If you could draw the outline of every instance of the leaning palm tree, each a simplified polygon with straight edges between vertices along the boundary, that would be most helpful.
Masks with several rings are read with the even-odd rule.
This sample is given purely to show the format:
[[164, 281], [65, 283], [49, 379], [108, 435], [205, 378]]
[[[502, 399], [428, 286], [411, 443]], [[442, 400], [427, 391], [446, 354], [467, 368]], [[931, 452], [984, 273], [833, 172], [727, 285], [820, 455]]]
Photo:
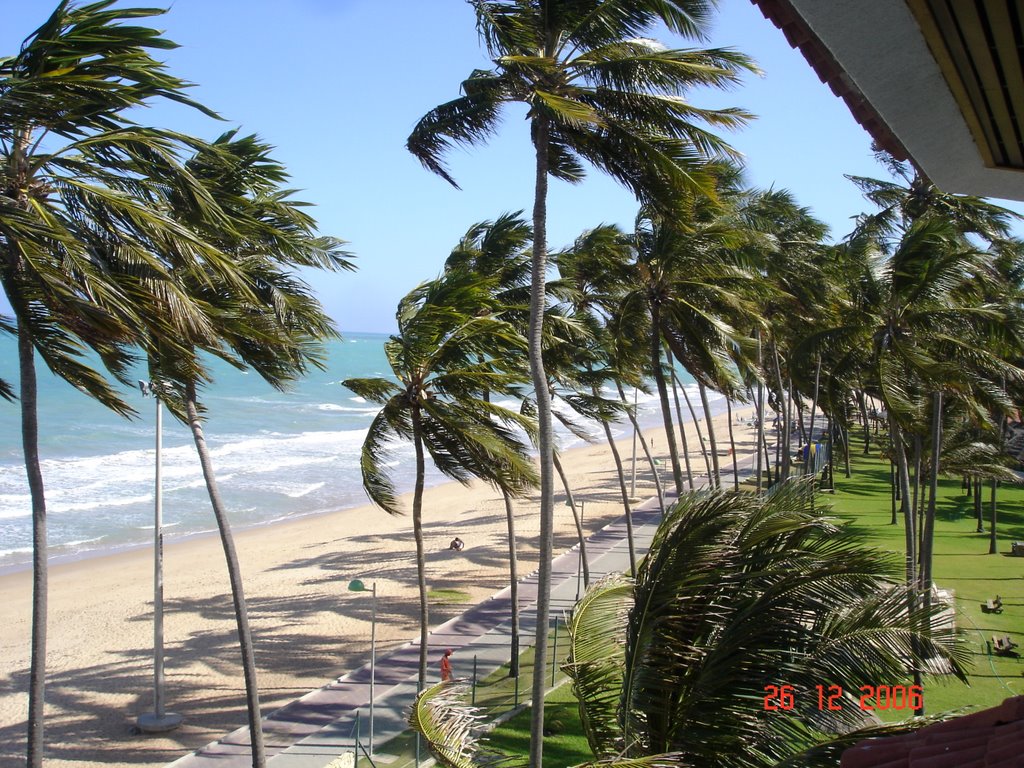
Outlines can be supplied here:
[[[265, 765], [255, 658], [241, 574], [226, 505], [220, 493], [205, 436], [199, 392], [209, 378], [197, 350], [216, 355], [241, 368], [251, 368], [280, 391], [312, 367], [323, 368], [323, 341], [336, 336], [335, 329], [307, 285], [292, 274], [296, 268], [351, 269], [352, 265], [337, 239], [315, 235], [315, 222], [281, 186], [287, 177], [283, 167], [269, 155], [270, 147], [254, 136], [239, 137], [233, 130], [201, 148], [188, 162], [186, 167], [220, 205], [214, 218], [174, 194], [166, 201], [182, 223], [200, 233], [229, 260], [199, 260], [170, 247], [162, 254], [189, 297], [201, 303], [209, 327], [180, 328], [178, 345], [167, 345], [159, 334], [151, 330], [145, 338], [152, 379], [171, 383], [176, 396], [169, 400], [173, 414], [190, 426], [227, 563], [241, 654], [254, 768]], [[148, 308], [146, 318], [175, 317], [174, 305], [157, 301]]]
[[[493, 297], [506, 307], [505, 317], [524, 314], [529, 302], [530, 269], [529, 244], [532, 238], [532, 230], [520, 212], [503, 214], [492, 221], [483, 221], [472, 224], [445, 261], [445, 270], [471, 270], [482, 277], [489, 276], [495, 278]], [[502, 494], [506, 517], [509, 558], [510, 611], [509, 644], [510, 654], [509, 677], [519, 678], [520, 633], [519, 578], [515, 513], [512, 493], [503, 487]], [[529, 316], [514, 321], [525, 329]], [[482, 396], [487, 400], [491, 394], [485, 389]]]
[[516, 364], [526, 343], [510, 324], [494, 313], [502, 308], [493, 298], [493, 282], [469, 272], [454, 270], [413, 290], [400, 301], [396, 317], [399, 331], [384, 346], [395, 379], [347, 379], [341, 383], [360, 396], [383, 407], [370, 425], [361, 453], [362, 483], [370, 500], [392, 515], [403, 511], [388, 471], [389, 444], [397, 439], [411, 440], [416, 457], [412, 510], [419, 587], [420, 621], [419, 685], [422, 689], [426, 681], [428, 616], [425, 555], [422, 528], [422, 510], [426, 452], [441, 472], [464, 483], [479, 477], [516, 496], [536, 484], [535, 470], [517, 430], [535, 431], [531, 421], [486, 399], [482, 393], [511, 397], [526, 380], [526, 371]]
[[[31, 498], [34, 531], [32, 644], [29, 689], [27, 763], [34, 768], [42, 764], [46, 637], [47, 549], [44, 481], [39, 462], [35, 356], [72, 385], [123, 415], [133, 412], [106, 380], [83, 359], [91, 351], [114, 377], [125, 381], [147, 305], [158, 300], [174, 302], [182, 325], [205, 325], [200, 307], [180, 290], [154, 251], [155, 243], [169, 243], [185, 252], [214, 252], [155, 202], [173, 188], [202, 208], [215, 209], [216, 205], [178, 161], [188, 149], [186, 137], [138, 126], [124, 115], [130, 108], [168, 100], [199, 106], [185, 97], [187, 84], [167, 73], [148, 51], [174, 47], [155, 30], [123, 22], [162, 13], [153, 9], [111, 8], [113, 0], [78, 7], [64, 0], [13, 56], [0, 58], [0, 282], [15, 317], [0, 317], [0, 330], [17, 335], [23, 444]], [[178, 328], [175, 324], [153, 319], [148, 324], [174, 346]], [[116, 284], [115, 274], [132, 274], [132, 288]], [[0, 383], [0, 395], [10, 398], [14, 391], [8, 382]]]
[[[642, 36], [659, 22], [692, 39], [704, 38], [712, 5], [704, 0], [591, 0], [557, 4], [540, 0], [469, 0], [475, 11], [479, 30], [495, 68], [474, 71], [462, 85], [463, 95], [430, 111], [415, 127], [406, 146], [429, 169], [455, 184], [442, 158], [453, 145], [480, 143], [495, 132], [502, 106], [516, 102], [527, 106], [536, 160], [529, 358], [534, 387], [538, 395], [541, 493], [540, 588], [536, 650], [538, 660], [546, 657], [552, 548], [553, 482], [551, 413], [542, 358], [542, 326], [544, 321], [547, 254], [547, 194], [548, 176], [576, 183], [584, 176], [584, 160], [615, 177], [644, 201], [669, 209], [678, 190], [707, 183], [701, 164], [705, 157], [730, 151], [707, 126], [732, 128], [747, 118], [739, 109], [705, 110], [688, 103], [682, 96], [693, 86], [723, 87], [735, 82], [751, 65], [743, 55], [723, 50], [671, 50]], [[536, 665], [534, 677], [531, 765], [538, 768], [541, 762], [544, 687], [543, 664]]]

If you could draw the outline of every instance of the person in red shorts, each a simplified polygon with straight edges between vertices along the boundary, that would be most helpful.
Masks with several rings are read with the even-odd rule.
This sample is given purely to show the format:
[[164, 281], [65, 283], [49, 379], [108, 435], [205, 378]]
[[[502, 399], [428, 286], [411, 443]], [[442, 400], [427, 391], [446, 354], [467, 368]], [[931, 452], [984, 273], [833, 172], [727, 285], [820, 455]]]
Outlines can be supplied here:
[[452, 651], [451, 649], [446, 649], [440, 661], [441, 678], [441, 682], [450, 681], [452, 672], [450, 658]]

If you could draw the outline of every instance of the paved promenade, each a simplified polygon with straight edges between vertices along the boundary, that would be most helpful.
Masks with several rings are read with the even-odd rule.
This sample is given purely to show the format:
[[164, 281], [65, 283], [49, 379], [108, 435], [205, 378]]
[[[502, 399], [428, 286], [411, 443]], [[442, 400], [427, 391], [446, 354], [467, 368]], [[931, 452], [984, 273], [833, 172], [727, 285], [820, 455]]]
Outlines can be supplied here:
[[[269, 768], [322, 768], [346, 752], [351, 752], [357, 711], [364, 744], [368, 734], [370, 664], [366, 665], [270, 714], [262, 721]], [[429, 633], [430, 675], [438, 676], [437, 661], [445, 648], [453, 649], [453, 673], [458, 678], [472, 675], [472, 659], [476, 656], [478, 679], [509, 663], [510, 589], [505, 589]], [[415, 696], [419, 650], [418, 639], [376, 659], [374, 722], [374, 744], [379, 746], [407, 729], [406, 715]], [[251, 764], [248, 727], [239, 729], [171, 764], [175, 768], [248, 768]], [[598, 531], [586, 541], [591, 580], [596, 580], [609, 573], [629, 570], [625, 517]], [[569, 613], [580, 591], [578, 546], [553, 559], [550, 621]], [[537, 572], [519, 581], [521, 651], [533, 646], [536, 623]], [[646, 552], [662, 515], [654, 498], [633, 510], [634, 541], [638, 561]], [[723, 485], [731, 488], [731, 464], [728, 473], [723, 466]], [[524, 680], [524, 697], [529, 695], [530, 680]], [[665, 503], [670, 504], [675, 496], [668, 496]]]

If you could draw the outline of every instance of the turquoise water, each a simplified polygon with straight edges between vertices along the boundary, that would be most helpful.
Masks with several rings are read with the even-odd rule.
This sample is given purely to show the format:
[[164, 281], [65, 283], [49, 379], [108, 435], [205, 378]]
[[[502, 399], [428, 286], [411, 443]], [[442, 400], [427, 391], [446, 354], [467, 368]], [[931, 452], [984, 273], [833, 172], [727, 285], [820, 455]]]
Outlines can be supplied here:
[[[250, 526], [367, 503], [359, 475], [358, 453], [376, 409], [337, 383], [345, 378], [389, 375], [382, 347], [386, 335], [352, 334], [330, 345], [327, 370], [310, 374], [285, 393], [275, 391], [255, 374], [248, 375], [220, 362], [214, 362], [215, 381], [201, 397], [209, 412], [205, 430], [221, 490], [234, 526]], [[51, 557], [63, 558], [102, 553], [148, 543], [152, 536], [154, 469], [155, 402], [136, 391], [126, 394], [140, 416], [131, 422], [115, 415], [40, 367], [40, 447], [47, 502]], [[163, 452], [164, 523], [167, 540], [213, 530], [214, 523], [189, 429], [165, 414]], [[0, 570], [25, 567], [31, 555], [31, 521], [30, 502], [21, 449], [18, 404], [0, 401]], [[391, 466], [399, 489], [411, 490], [412, 447], [396, 444]], [[0, 339], [0, 374], [13, 384], [17, 381], [15, 345], [9, 337]], [[660, 418], [652, 397], [641, 396], [641, 418], [650, 423]], [[570, 447], [579, 440], [563, 433], [561, 446]], [[442, 480], [435, 472], [430, 482]]]

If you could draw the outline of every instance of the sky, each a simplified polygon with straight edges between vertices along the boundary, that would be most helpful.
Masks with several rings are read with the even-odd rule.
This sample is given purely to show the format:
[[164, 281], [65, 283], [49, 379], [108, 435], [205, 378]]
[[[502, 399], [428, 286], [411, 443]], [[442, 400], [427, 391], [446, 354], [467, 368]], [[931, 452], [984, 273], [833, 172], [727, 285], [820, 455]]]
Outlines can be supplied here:
[[[472, 9], [461, 0], [175, 0], [166, 14], [148, 21], [181, 47], [158, 55], [175, 75], [196, 84], [189, 96], [222, 115], [222, 123], [176, 105], [153, 106], [136, 117], [136, 121], [210, 138], [233, 128], [258, 135], [276, 147], [274, 155], [287, 166], [297, 198], [311, 203], [321, 232], [345, 239], [359, 269], [353, 273], [305, 275], [342, 332], [393, 332], [395, 305], [415, 284], [437, 276], [451, 248], [471, 225], [509, 211], [531, 211], [533, 196], [533, 153], [522, 108], [507, 111], [498, 136], [484, 145], [450, 154], [450, 165], [461, 191], [421, 167], [405, 148], [405, 140], [418, 119], [434, 106], [459, 96], [459, 85], [473, 70], [490, 66], [476, 32]], [[762, 71], [731, 90], [694, 92], [691, 101], [702, 107], [739, 106], [759, 116], [749, 126], [726, 137], [745, 157], [749, 184], [788, 189], [840, 238], [851, 229], [851, 218], [869, 207], [844, 174], [885, 177], [870, 152], [870, 137], [750, 0], [722, 0], [708, 46], [733, 48], [753, 58]], [[573, 186], [552, 179], [549, 200], [549, 244], [553, 250], [569, 244], [583, 231], [606, 222], [630, 228], [638, 207], [629, 193], [594, 169], [582, 184]], [[51, 12], [56, 0], [1, 0], [0, 56], [10, 55]], [[664, 33], [656, 36], [674, 48], [696, 45]], [[138, 1], [120, 6], [159, 5], [159, 0]]]

